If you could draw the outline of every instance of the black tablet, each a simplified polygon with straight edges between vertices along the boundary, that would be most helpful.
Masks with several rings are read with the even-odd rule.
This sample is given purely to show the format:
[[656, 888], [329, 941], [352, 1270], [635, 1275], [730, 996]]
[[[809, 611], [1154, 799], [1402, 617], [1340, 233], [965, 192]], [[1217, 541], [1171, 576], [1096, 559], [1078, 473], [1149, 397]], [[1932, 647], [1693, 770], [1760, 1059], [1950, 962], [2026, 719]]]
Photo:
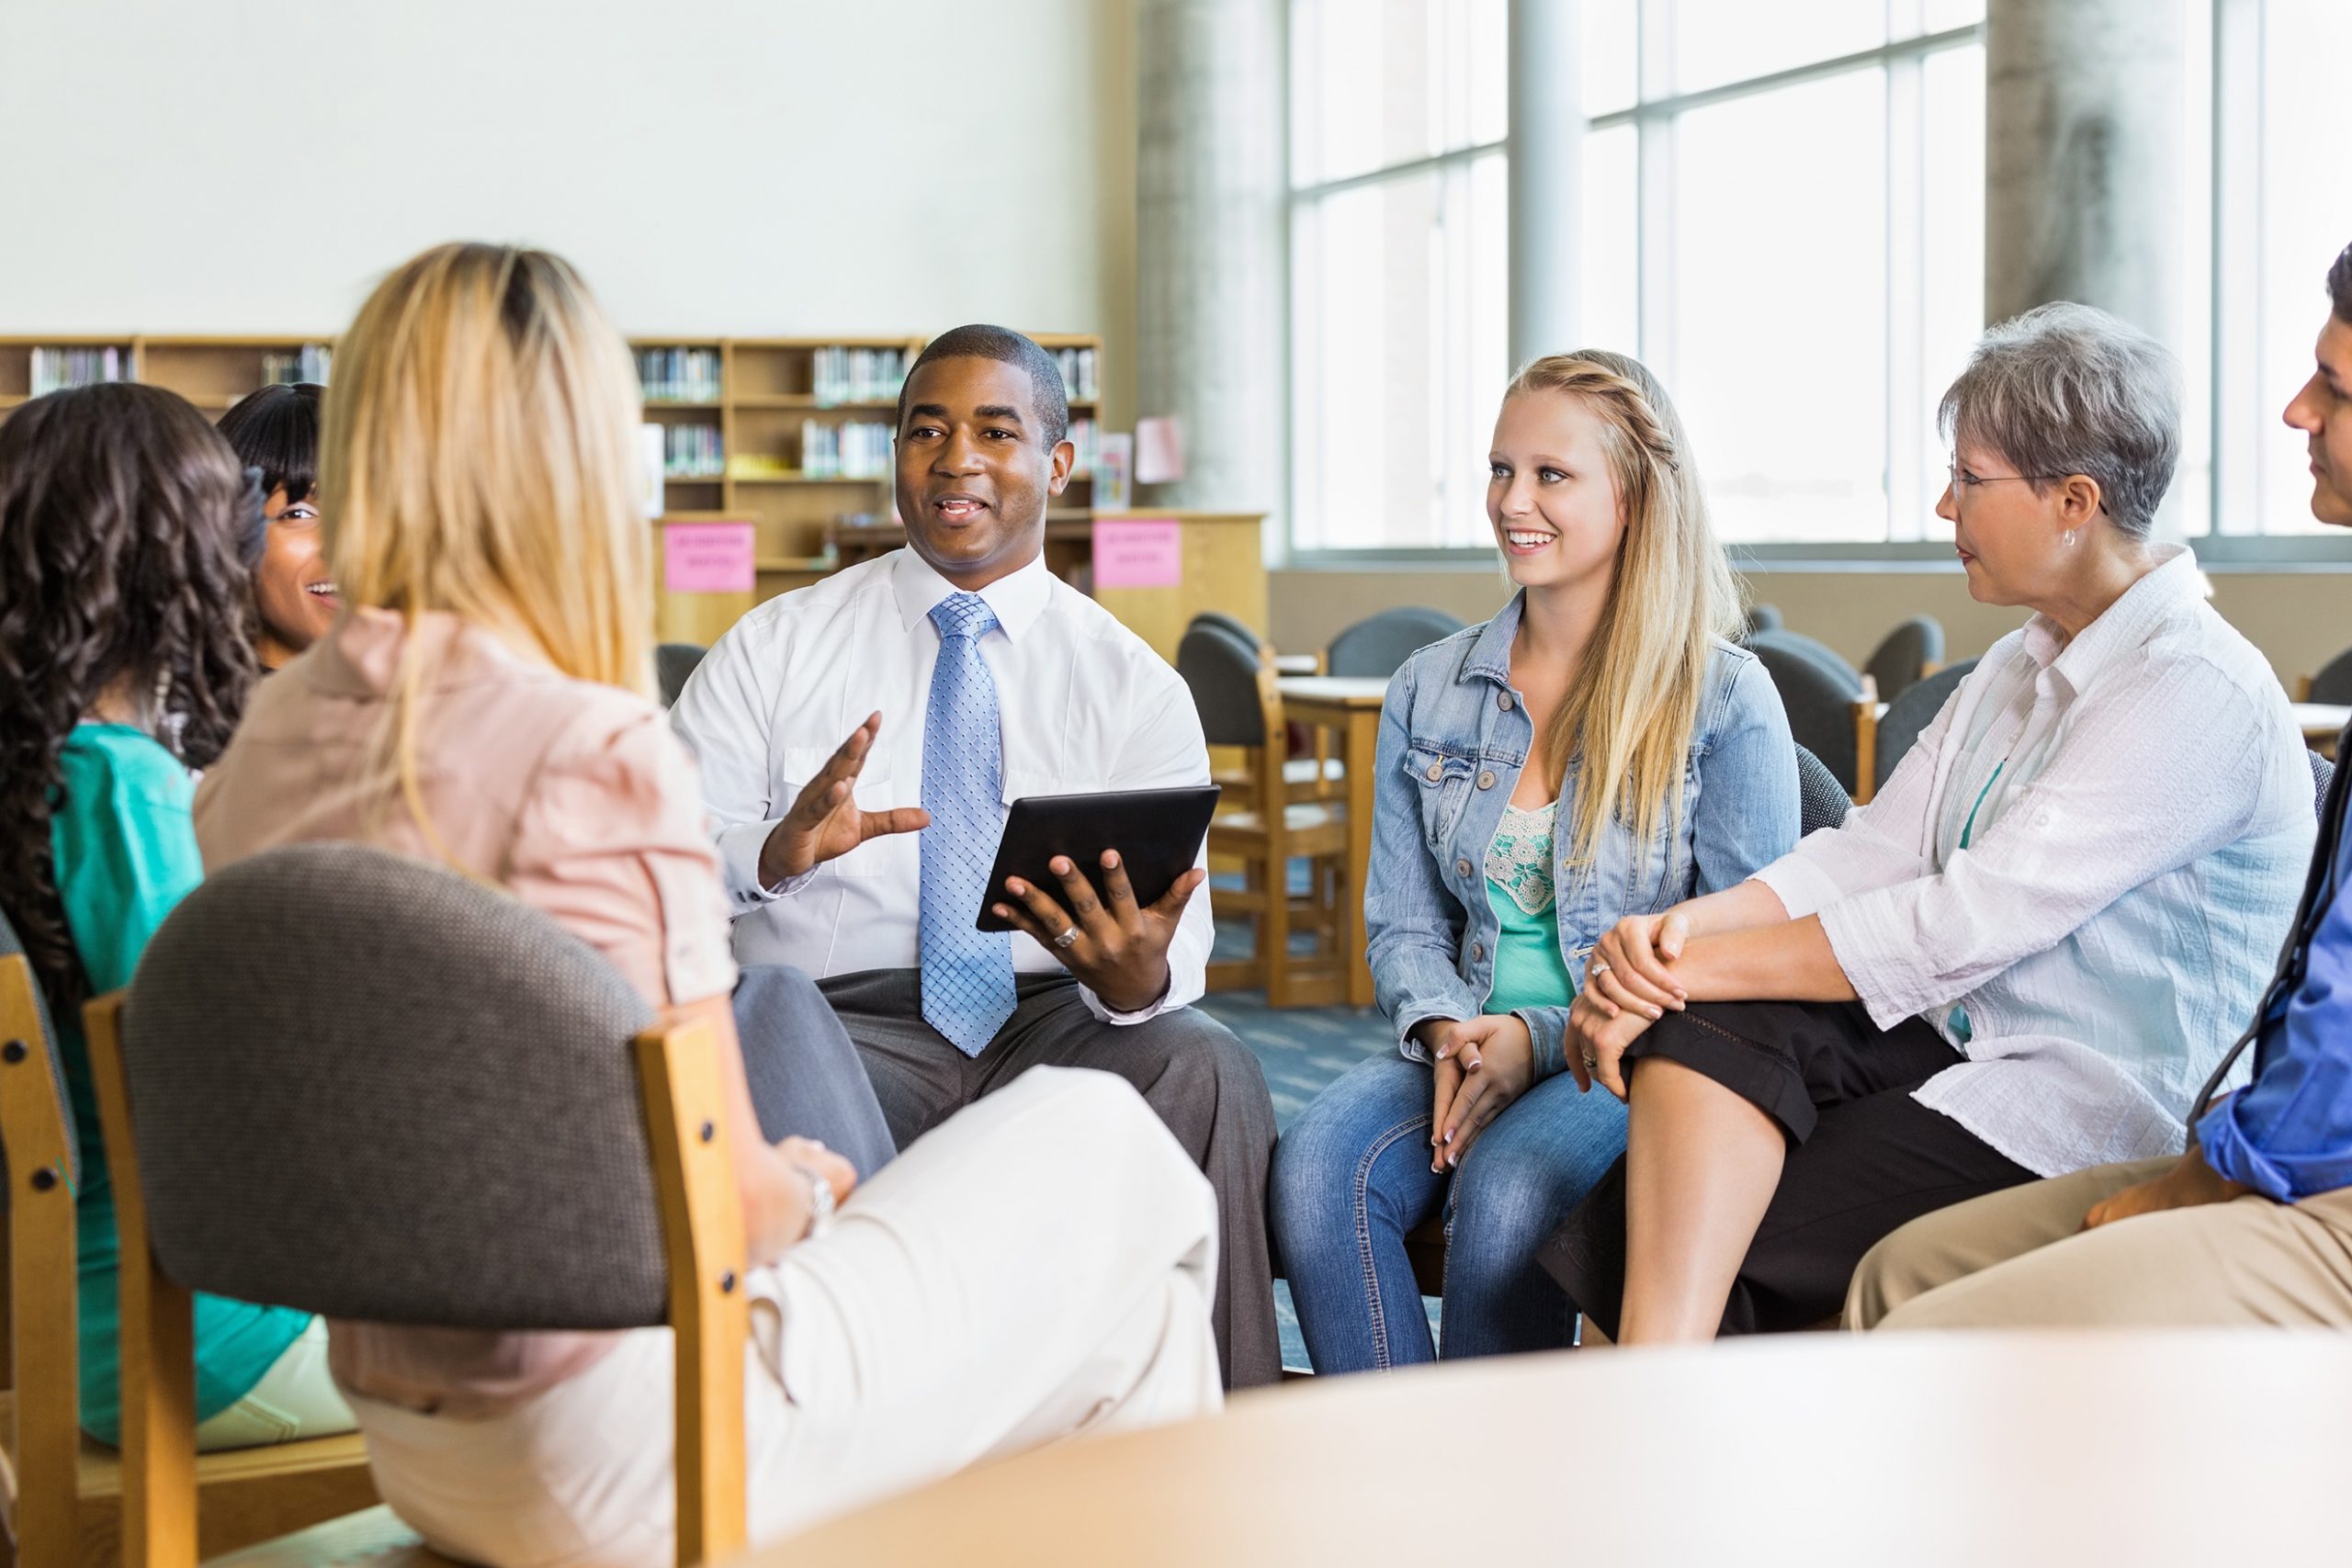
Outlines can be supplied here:
[[1020, 877], [1066, 904], [1060, 878], [1049, 870], [1053, 858], [1065, 855], [1084, 872], [1100, 898], [1107, 896], [1100, 858], [1105, 850], [1117, 850], [1138, 903], [1146, 907], [1164, 897], [1175, 880], [1194, 865], [1221, 791], [1214, 784], [1190, 787], [1022, 797], [1010, 807], [977, 925], [984, 932], [1018, 929], [993, 914], [991, 905], [1014, 902], [1004, 888], [1008, 878]]

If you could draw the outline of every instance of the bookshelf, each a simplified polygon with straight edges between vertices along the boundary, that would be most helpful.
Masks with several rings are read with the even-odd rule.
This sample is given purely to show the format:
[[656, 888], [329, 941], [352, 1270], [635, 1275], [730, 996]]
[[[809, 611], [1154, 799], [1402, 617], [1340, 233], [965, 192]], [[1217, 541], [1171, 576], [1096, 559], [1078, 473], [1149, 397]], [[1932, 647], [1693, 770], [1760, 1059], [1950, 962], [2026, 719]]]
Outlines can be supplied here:
[[[707, 642], [751, 605], [904, 544], [896, 516], [890, 442], [899, 378], [924, 344], [921, 335], [857, 337], [636, 336], [629, 341], [644, 396], [644, 418], [665, 430], [664, 513], [653, 525], [748, 521], [753, 525], [755, 584], [750, 594], [658, 592], [657, 618], [664, 637]], [[110, 366], [118, 377], [165, 387], [214, 418], [291, 364], [334, 346], [328, 335], [51, 334], [0, 335], [0, 418], [34, 396], [36, 352], [76, 351], [81, 369]], [[1032, 337], [1063, 364], [1078, 458], [1070, 483], [1048, 517], [1048, 560], [1058, 575], [1082, 582], [1089, 558], [1094, 434], [1099, 428], [1103, 344], [1093, 333], [1034, 333]]]

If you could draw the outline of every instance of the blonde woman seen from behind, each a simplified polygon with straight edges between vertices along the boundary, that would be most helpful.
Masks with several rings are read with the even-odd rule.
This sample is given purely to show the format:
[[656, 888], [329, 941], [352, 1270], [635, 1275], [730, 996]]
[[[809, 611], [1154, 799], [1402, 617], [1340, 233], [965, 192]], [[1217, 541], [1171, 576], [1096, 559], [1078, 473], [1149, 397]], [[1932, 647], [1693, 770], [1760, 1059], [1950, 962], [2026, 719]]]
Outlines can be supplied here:
[[[1045, 1071], [949, 1122], [863, 1184], [852, 1161], [812, 1139], [763, 1137], [729, 998], [739, 981], [693, 762], [650, 699], [649, 533], [635, 506], [637, 392], [624, 344], [570, 265], [545, 252], [462, 243], [428, 251], [390, 275], [342, 341], [322, 442], [322, 488], [344, 618], [267, 687], [198, 795], [197, 835], [210, 867], [288, 841], [356, 840], [435, 859], [503, 886], [595, 947], [655, 1005], [710, 1023], [718, 1042], [753, 1270], [745, 1404], [750, 1532], [754, 1543], [978, 1460], [1072, 1433], [1179, 1418], [1217, 1406], [1217, 1364], [1206, 1311], [1216, 1221], [1207, 1185], [1133, 1090], [1102, 1074]], [[653, 1566], [672, 1561], [671, 1352], [666, 1332], [494, 1334], [338, 1322], [330, 1325], [330, 1363], [360, 1423], [384, 1498], [440, 1551], [499, 1568], [549, 1562]]]
[[1759, 663], [1726, 639], [1738, 624], [1737, 597], [1674, 405], [1642, 365], [1592, 350], [1532, 362], [1507, 389], [1489, 457], [1488, 514], [1516, 595], [1493, 620], [1417, 652], [1392, 682], [1382, 718], [1366, 916], [1379, 1004], [1397, 1033], [1398, 1055], [1362, 1065], [1315, 1101], [1278, 1144], [1272, 1190], [1274, 1227], [1311, 1359], [1322, 1373], [1426, 1362], [1436, 1352], [1403, 1243], [1407, 1232], [1442, 1213], [1448, 1233], [1442, 1348], [1449, 1359], [1566, 1345], [1574, 1315], [1535, 1264], [1535, 1250], [1623, 1148], [1625, 1107], [1563, 1048], [1566, 1018], [1591, 944], [1618, 919], [1736, 885], [1792, 845], [1799, 827], [1794, 750], [1779, 698]]

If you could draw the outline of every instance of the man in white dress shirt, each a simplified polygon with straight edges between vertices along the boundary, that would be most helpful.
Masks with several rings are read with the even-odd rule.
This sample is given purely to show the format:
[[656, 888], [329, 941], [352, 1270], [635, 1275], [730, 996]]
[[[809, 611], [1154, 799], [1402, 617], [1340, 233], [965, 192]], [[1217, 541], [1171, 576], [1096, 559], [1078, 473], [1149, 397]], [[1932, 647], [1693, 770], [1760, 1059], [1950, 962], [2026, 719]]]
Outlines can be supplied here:
[[[1264, 1182], [1276, 1124], [1257, 1061], [1221, 1024], [1186, 1005], [1203, 993], [1213, 928], [1199, 865], [1151, 907], [1138, 906], [1114, 853], [1104, 855], [1105, 898], [1066, 859], [1054, 865], [1060, 887], [986, 886], [1007, 805], [1023, 795], [1196, 785], [1210, 778], [1205, 746], [1189, 692], [1172, 668], [1093, 602], [1052, 576], [1043, 558], [1046, 510], [1071, 474], [1066, 395], [1056, 361], [1024, 335], [973, 325], [934, 339], [913, 366], [900, 398], [895, 491], [910, 546], [756, 607], [710, 649], [677, 701], [673, 721], [699, 756], [742, 964], [792, 964], [810, 974], [858, 1047], [892, 1134], [901, 1146], [1034, 1065], [1093, 1067], [1122, 1076], [1140, 1091], [1213, 1182], [1221, 1216], [1216, 1331], [1227, 1387], [1270, 1382], [1281, 1374], [1264, 1218]], [[1022, 929], [991, 937], [973, 926], [984, 897]]]

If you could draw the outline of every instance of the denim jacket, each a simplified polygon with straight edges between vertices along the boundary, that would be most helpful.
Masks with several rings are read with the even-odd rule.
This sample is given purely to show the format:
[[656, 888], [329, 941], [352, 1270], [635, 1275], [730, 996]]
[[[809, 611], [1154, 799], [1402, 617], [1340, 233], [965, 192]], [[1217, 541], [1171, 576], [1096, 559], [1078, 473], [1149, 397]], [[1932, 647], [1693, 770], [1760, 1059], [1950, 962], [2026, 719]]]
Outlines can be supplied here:
[[[1411, 1030], [1427, 1018], [1466, 1019], [1481, 1014], [1491, 991], [1498, 921], [1488, 901], [1485, 857], [1528, 757], [1533, 728], [1510, 679], [1510, 656], [1524, 598], [1519, 595], [1494, 618], [1417, 652], [1389, 683], [1375, 758], [1375, 807], [1365, 908], [1368, 952], [1379, 1008], [1394, 1022], [1404, 1055], [1428, 1059]], [[1657, 912], [1688, 898], [1734, 886], [1790, 850], [1798, 837], [1799, 798], [1793, 743], [1782, 705], [1766, 671], [1747, 650], [1718, 641], [1710, 659], [1687, 761], [1682, 814], [1671, 843], [1638, 840], [1627, 821], [1614, 819], [1601, 829], [1588, 875], [1566, 868], [1581, 757], [1571, 757], [1562, 785], [1555, 840], [1557, 922], [1564, 962], [1577, 977], [1596, 940], [1623, 915]], [[1566, 1008], [1519, 1009], [1532, 1034], [1539, 1079], [1564, 1069]]]

